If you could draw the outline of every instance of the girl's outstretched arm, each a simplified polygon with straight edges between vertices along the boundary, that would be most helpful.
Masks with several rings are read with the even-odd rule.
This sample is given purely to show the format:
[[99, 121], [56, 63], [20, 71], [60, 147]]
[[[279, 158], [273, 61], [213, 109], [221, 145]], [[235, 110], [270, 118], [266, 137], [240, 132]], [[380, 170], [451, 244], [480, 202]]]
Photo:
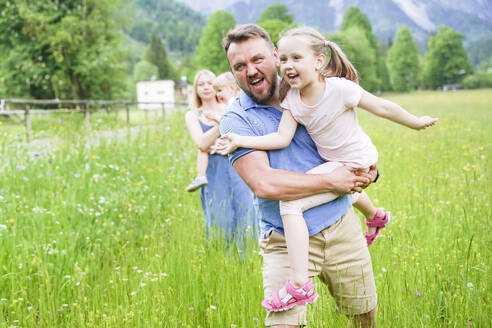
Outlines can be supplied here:
[[297, 123], [289, 110], [285, 109], [284, 108], [277, 132], [272, 133], [262, 136], [243, 136], [233, 133], [229, 133], [221, 136], [219, 144], [215, 151], [222, 155], [226, 155], [239, 148], [251, 148], [261, 150], [266, 150], [281, 149], [287, 147], [290, 143], [295, 133], [297, 127]]
[[414, 115], [409, 113], [397, 104], [391, 101], [375, 96], [367, 91], [363, 90], [358, 106], [359, 107], [371, 113], [380, 117], [385, 118], [399, 124], [418, 130], [434, 125], [438, 119], [427, 116], [417, 117]]

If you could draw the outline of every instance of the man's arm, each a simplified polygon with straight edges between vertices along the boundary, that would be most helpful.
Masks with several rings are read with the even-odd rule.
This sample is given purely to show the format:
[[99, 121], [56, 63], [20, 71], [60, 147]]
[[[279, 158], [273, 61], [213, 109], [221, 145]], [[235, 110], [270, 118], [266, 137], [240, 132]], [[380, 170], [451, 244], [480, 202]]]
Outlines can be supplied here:
[[333, 171], [327, 174], [306, 174], [271, 168], [266, 151], [253, 151], [235, 160], [233, 165], [235, 169], [240, 176], [246, 183], [257, 197], [261, 198], [286, 201], [298, 199], [325, 192], [333, 192], [342, 195], [350, 193], [363, 191], [361, 186], [368, 186], [371, 182], [369, 174], [355, 175], [356, 169], [344, 166]]

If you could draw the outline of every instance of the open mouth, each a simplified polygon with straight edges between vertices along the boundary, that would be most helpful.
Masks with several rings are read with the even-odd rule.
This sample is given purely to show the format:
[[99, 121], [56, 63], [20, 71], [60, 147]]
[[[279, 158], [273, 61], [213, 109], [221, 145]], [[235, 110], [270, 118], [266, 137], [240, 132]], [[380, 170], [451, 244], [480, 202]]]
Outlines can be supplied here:
[[264, 78], [253, 78], [255, 79], [251, 79], [249, 83], [250, 85], [251, 86], [256, 89], [261, 87], [264, 81]]
[[285, 76], [288, 82], [291, 83], [295, 82], [299, 76], [299, 74], [292, 72], [293, 73], [289, 73], [285, 74]]

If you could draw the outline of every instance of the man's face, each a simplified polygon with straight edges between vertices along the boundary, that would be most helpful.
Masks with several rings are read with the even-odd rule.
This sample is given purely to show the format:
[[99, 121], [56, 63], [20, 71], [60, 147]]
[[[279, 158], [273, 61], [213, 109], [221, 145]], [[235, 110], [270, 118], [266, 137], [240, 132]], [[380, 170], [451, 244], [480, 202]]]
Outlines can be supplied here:
[[231, 70], [240, 88], [256, 103], [268, 105], [275, 105], [277, 100], [276, 94], [277, 80], [277, 74], [276, 67], [278, 64], [278, 56], [276, 50], [269, 46], [265, 40], [261, 38], [253, 38], [243, 42], [237, 43], [232, 43], [229, 47], [227, 55]]

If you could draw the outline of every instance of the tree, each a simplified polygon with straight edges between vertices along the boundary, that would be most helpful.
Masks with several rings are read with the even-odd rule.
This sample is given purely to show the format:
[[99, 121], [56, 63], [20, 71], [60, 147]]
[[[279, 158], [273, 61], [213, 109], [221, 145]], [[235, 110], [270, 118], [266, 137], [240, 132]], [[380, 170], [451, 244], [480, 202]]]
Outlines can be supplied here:
[[130, 33], [131, 37], [136, 40], [145, 43], [149, 43], [150, 41], [148, 36], [152, 34], [149, 32], [153, 30], [154, 23], [149, 20], [145, 20], [141, 19], [143, 20], [137, 20], [137, 21], [132, 27]]
[[121, 34], [114, 23], [113, 14], [118, 6], [118, 1], [106, 0], [86, 0], [81, 3], [77, 1], [34, 1], [20, 0], [13, 2], [0, 0], [2, 11], [0, 18], [0, 41], [2, 52], [6, 53], [0, 64], [0, 70], [4, 76], [4, 87], [9, 97], [57, 98], [75, 98], [86, 99], [118, 97], [124, 88], [124, 78], [125, 67], [122, 63], [123, 53], [121, 43]]
[[464, 75], [471, 70], [471, 65], [469, 61], [465, 50], [463, 46], [464, 35], [446, 26], [443, 25], [438, 27], [438, 32], [436, 36], [432, 37], [428, 40], [428, 50], [425, 58], [424, 75], [424, 85], [433, 88], [438, 88], [446, 84], [458, 83], [463, 79]]
[[376, 91], [382, 89], [382, 82], [380, 77], [386, 75], [385, 69], [386, 69], [384, 61], [380, 57], [378, 49], [378, 41], [376, 37], [373, 33], [371, 24], [367, 16], [361, 12], [359, 8], [352, 5], [345, 13], [343, 19], [341, 30], [345, 32], [355, 27], [360, 29], [365, 35], [366, 40], [369, 42], [370, 49], [373, 53], [374, 59], [373, 63], [374, 67], [368, 68], [367, 71], [374, 71], [376, 75], [369, 74], [370, 82], [366, 81], [365, 83], [370, 86], [369, 91]]
[[288, 13], [288, 9], [286, 5], [277, 3], [266, 8], [264, 12], [261, 15], [256, 23], [266, 30], [269, 34], [273, 43], [277, 45], [281, 32], [294, 28], [298, 25], [294, 21], [294, 17]]
[[136, 82], [141, 81], [148, 81], [152, 79], [153, 78], [157, 78], [158, 76], [158, 67], [151, 63], [147, 61], [144, 60], [137, 63], [134, 68], [134, 79]]
[[147, 49], [145, 57], [146, 61], [154, 65], [158, 68], [157, 79], [170, 79], [174, 77], [172, 67], [167, 58], [167, 53], [165, 45], [156, 31], [154, 30], [152, 33], [149, 47]]
[[379, 86], [379, 90], [382, 91], [389, 91], [393, 89], [390, 78], [390, 74], [388, 70], [387, 64], [385, 58], [382, 56], [378, 56], [376, 59], [376, 74], [378, 77], [380, 81]]
[[352, 63], [359, 73], [359, 84], [365, 89], [371, 91], [378, 90], [378, 86], [380, 82], [376, 74], [376, 57], [368, 40], [365, 33], [358, 26], [354, 26], [342, 32], [338, 32], [327, 36], [327, 38], [338, 44], [347, 57]]
[[407, 26], [403, 25], [397, 33], [394, 43], [388, 51], [387, 59], [390, 70], [390, 77], [393, 88], [398, 91], [409, 91], [415, 89], [419, 85], [420, 62], [420, 53]]
[[257, 24], [260, 24], [268, 20], [276, 19], [281, 21], [287, 24], [291, 24], [294, 23], [294, 16], [288, 13], [288, 8], [285, 4], [276, 3], [267, 7], [263, 12], [260, 17], [257, 21]]
[[184, 56], [186, 57], [183, 57], [180, 64], [178, 68], [178, 72], [180, 77], [185, 76], [188, 82], [193, 82], [194, 78], [195, 75], [198, 70], [198, 69], [195, 62], [194, 61], [193, 57], [189, 56]]
[[[199, 41], [201, 31], [205, 25], [206, 21], [203, 15], [193, 10], [183, 3], [175, 0], [124, 0], [130, 3], [136, 1], [134, 17], [140, 15], [142, 20], [149, 20], [154, 22], [154, 26], [160, 33], [162, 39], [165, 40], [167, 48], [171, 51], [176, 52], [176, 51], [188, 54], [193, 52]], [[152, 27], [147, 30], [147, 35], [150, 36]]]
[[210, 70], [216, 74], [219, 74], [229, 70], [229, 66], [227, 60], [222, 44], [222, 40], [226, 33], [236, 25], [236, 22], [233, 15], [223, 10], [219, 10], [212, 14], [207, 21], [207, 25], [203, 30], [198, 47], [195, 52], [195, 59], [199, 67], [205, 68]]
[[345, 13], [343, 18], [341, 30], [344, 31], [349, 29], [355, 26], [361, 28], [364, 32], [368, 41], [369, 41], [371, 47], [377, 52], [378, 42], [376, 37], [372, 31], [372, 26], [367, 16], [361, 12], [359, 8], [351, 5]]

